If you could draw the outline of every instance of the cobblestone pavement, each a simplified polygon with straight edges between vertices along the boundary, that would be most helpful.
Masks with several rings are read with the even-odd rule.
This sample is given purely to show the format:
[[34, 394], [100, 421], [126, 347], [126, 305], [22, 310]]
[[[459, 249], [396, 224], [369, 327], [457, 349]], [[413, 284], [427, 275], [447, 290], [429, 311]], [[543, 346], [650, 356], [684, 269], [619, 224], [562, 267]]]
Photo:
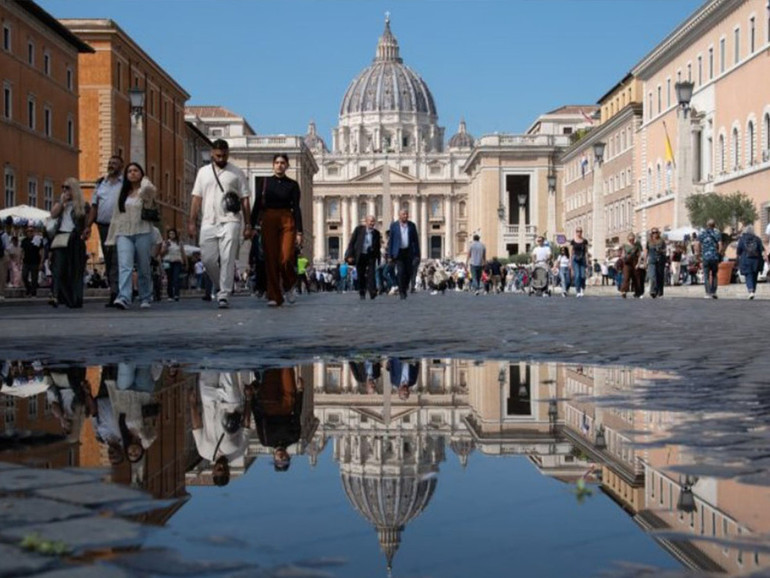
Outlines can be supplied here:
[[[198, 366], [225, 368], [246, 368], [256, 360], [278, 363], [305, 360], [313, 356], [343, 356], [358, 352], [386, 353], [391, 355], [487, 357], [644, 366], [676, 371], [692, 379], [764, 383], [770, 363], [763, 350], [770, 309], [764, 299], [747, 301], [742, 287], [735, 285], [720, 289], [721, 300], [703, 300], [703, 287], [672, 288], [664, 299], [622, 299], [609, 288], [589, 288], [585, 298], [543, 298], [509, 294], [480, 296], [453, 292], [437, 296], [417, 292], [404, 301], [386, 296], [362, 302], [356, 293], [299, 295], [296, 304], [274, 309], [266, 307], [266, 301], [247, 296], [231, 298], [231, 309], [223, 310], [196, 297], [154, 304], [152, 309], [121, 311], [103, 308], [103, 300], [90, 300], [82, 310], [52, 309], [43, 302], [1, 303], [0, 312], [5, 337], [1, 348], [4, 358], [28, 359], [42, 357], [49, 361], [78, 360], [99, 363], [133, 360], [173, 360]], [[763, 284], [760, 297], [770, 293]]]

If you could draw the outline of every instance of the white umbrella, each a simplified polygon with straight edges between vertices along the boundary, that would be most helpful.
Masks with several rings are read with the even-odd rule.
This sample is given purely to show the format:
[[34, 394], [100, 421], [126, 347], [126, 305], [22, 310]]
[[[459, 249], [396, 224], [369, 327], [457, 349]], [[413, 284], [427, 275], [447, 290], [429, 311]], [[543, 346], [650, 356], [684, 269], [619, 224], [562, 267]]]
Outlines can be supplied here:
[[680, 241], [684, 240], [684, 236], [690, 234], [694, 231], [694, 227], [681, 227], [676, 229], [665, 231], [663, 231], [663, 236], [667, 239], [671, 241]]
[[33, 380], [21, 383], [17, 380], [14, 381], [14, 385], [8, 386], [4, 384], [0, 389], [0, 393], [16, 397], [25, 398], [37, 395], [48, 390], [50, 384], [46, 378], [42, 377]]
[[31, 220], [42, 221], [49, 217], [51, 212], [26, 205], [20, 205], [0, 210], [0, 219], [4, 219], [9, 216], [16, 218]]
[[201, 251], [200, 247], [195, 246], [191, 245], [184, 245], [184, 250], [186, 255], [197, 253], [201, 253]]

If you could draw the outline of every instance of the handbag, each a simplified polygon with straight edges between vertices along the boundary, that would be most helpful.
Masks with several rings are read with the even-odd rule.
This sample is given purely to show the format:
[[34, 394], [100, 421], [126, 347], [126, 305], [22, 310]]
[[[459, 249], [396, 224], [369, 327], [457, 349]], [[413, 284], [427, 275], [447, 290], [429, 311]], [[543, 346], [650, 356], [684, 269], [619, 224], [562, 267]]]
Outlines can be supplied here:
[[230, 213], [237, 215], [241, 210], [241, 201], [239, 196], [235, 192], [231, 191], [225, 192], [217, 173], [213, 162], [211, 165], [215, 178], [220, 189], [223, 194], [222, 205], [223, 212]]
[[57, 234], [61, 224], [62, 218], [61, 215], [58, 217], [49, 217], [45, 219], [44, 228], [45, 226], [45, 235], [49, 240], [53, 240]]
[[63, 232], [61, 233], [57, 233], [53, 238], [50, 245], [50, 249], [62, 249], [67, 247], [69, 243], [71, 232]]
[[156, 223], [160, 222], [160, 213], [158, 207], [154, 204], [150, 207], [145, 207], [143, 203], [141, 211], [141, 219], [149, 222]]

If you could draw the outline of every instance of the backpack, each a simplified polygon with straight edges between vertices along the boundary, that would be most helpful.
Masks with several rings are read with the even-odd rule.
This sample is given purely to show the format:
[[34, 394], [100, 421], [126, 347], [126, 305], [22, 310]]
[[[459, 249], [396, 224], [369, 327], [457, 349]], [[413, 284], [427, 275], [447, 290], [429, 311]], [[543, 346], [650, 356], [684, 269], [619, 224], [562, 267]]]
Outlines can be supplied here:
[[754, 258], [762, 256], [759, 247], [759, 241], [757, 237], [752, 234], [746, 241], [745, 245], [747, 257], [752, 257]]

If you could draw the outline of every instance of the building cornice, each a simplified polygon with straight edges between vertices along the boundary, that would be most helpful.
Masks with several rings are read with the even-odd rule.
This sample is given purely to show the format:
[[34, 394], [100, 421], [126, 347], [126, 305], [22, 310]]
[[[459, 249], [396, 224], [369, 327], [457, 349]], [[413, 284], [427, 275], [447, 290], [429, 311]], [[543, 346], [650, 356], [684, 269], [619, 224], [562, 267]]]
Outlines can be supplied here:
[[733, 11], [747, 0], [709, 0], [671, 33], [649, 53], [631, 70], [631, 74], [644, 80], [668, 63], [687, 47], [702, 36], [704, 32], [712, 27], [722, 19], [728, 13]]
[[587, 149], [591, 148], [593, 144], [635, 117], [641, 118], [643, 113], [643, 104], [634, 102], [629, 104], [618, 113], [605, 123], [595, 128], [579, 141], [566, 150], [559, 159], [559, 163], [562, 164], [570, 161]]
[[190, 94], [131, 38], [117, 23], [110, 19], [63, 19], [59, 21], [72, 32], [87, 42], [103, 40], [111, 40], [111, 38], [117, 38], [135, 52], [146, 62], [159, 78], [163, 78], [181, 94], [185, 101], [190, 99]]

